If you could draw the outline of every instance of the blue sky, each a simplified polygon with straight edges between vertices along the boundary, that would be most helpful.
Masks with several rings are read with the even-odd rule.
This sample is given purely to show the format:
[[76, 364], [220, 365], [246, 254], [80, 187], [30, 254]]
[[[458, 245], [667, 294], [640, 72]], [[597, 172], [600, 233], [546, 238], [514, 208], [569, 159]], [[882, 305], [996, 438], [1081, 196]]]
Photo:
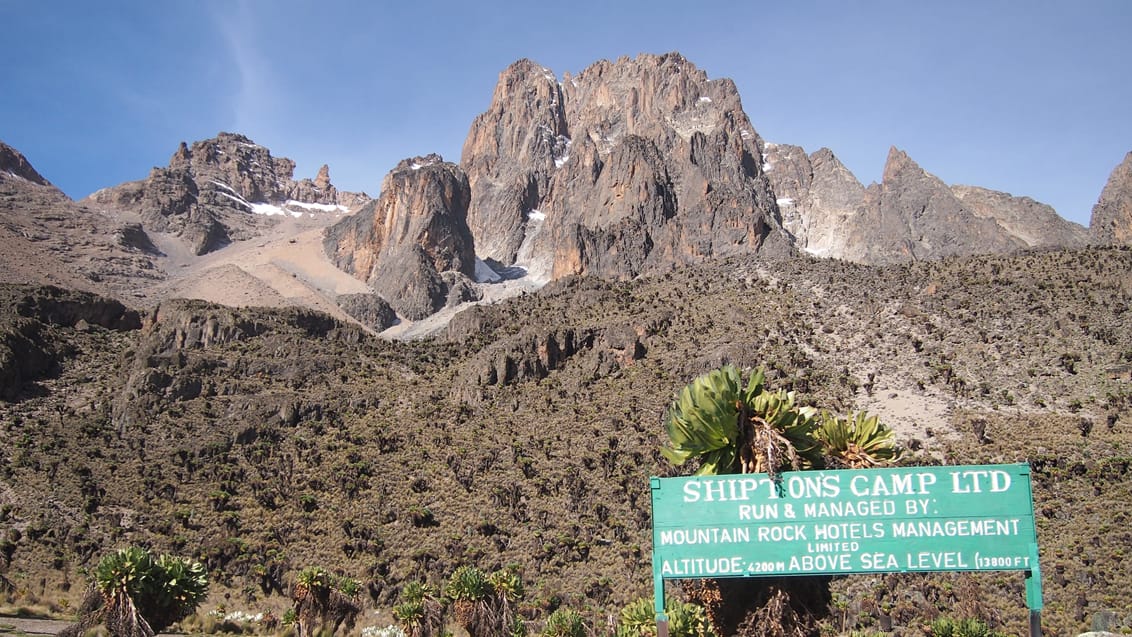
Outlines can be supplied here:
[[402, 158], [436, 151], [456, 162], [472, 119], [487, 108], [499, 72], [516, 59], [529, 57], [558, 73], [577, 73], [596, 60], [678, 50], [711, 77], [734, 79], [753, 124], [766, 140], [800, 145], [810, 152], [826, 145], [865, 183], [879, 181], [889, 146], [896, 146], [945, 182], [978, 185], [1049, 203], [1063, 216], [1084, 225], [1110, 172], [1132, 148], [1132, 2], [1117, 0], [786, 1], [510, 2], [372, 2], [265, 0], [126, 1], [0, 0], [0, 36], [8, 53], [0, 69], [0, 139], [23, 152], [41, 173], [76, 199], [105, 186], [145, 177], [152, 166], [165, 166], [180, 141], [204, 140], [220, 131], [240, 132], [297, 163], [296, 178], [311, 177], [326, 162], [337, 187], [377, 194], [382, 177]]

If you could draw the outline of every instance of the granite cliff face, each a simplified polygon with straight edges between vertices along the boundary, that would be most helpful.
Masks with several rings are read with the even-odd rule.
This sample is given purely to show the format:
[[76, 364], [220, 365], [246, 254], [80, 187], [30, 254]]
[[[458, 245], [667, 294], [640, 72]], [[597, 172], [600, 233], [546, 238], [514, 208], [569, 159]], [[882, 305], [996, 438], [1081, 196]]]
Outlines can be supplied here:
[[624, 278], [720, 256], [770, 249], [786, 252], [789, 242], [778, 221], [773, 194], [760, 166], [761, 142], [743, 111], [737, 92], [731, 80], [712, 80], [677, 53], [598, 62], [574, 77], [567, 74], [560, 83], [551, 71], [525, 59], [502, 72], [490, 108], [473, 122], [460, 160], [473, 190], [468, 218], [480, 256], [527, 268], [532, 275], [547, 280], [575, 273]]
[[800, 146], [766, 143], [765, 147], [764, 168], [772, 186], [785, 230], [790, 234], [796, 247], [816, 256], [842, 258], [854, 251], [847, 238], [865, 200], [865, 189], [851, 172], [826, 147], [808, 155]]
[[973, 187], [949, 186], [894, 148], [889, 153], [882, 183], [866, 187], [826, 148], [809, 155], [801, 147], [763, 142], [752, 126], [731, 80], [712, 80], [682, 57], [675, 53], [597, 62], [574, 77], [567, 73], [560, 82], [552, 71], [525, 59], [501, 72], [489, 109], [474, 120], [460, 159], [473, 190], [468, 219], [479, 256], [523, 267], [536, 279], [549, 280], [575, 273], [622, 279], [730, 254], [798, 249], [817, 255], [873, 264], [1044, 247], [1078, 247], [1085, 242], [1085, 229], [1059, 218], [1052, 209], [1030, 199]]
[[[380, 331], [404, 318], [415, 321], [469, 299], [496, 298], [577, 274], [622, 280], [731, 255], [805, 253], [868, 264], [1084, 245], [1087, 231], [1034, 200], [969, 186], [949, 186], [893, 147], [881, 183], [864, 187], [828, 148], [809, 153], [797, 146], [764, 142], [753, 128], [730, 79], [712, 79], [677, 53], [597, 62], [576, 75], [561, 76], [527, 59], [502, 71], [489, 108], [471, 123], [459, 166], [431, 156], [402, 161], [386, 178], [380, 200], [336, 190], [324, 165], [313, 179], [292, 180], [295, 164], [240, 135], [228, 133], [178, 148], [165, 168], [154, 168], [148, 178], [103, 190], [76, 204], [55, 188], [16, 151], [0, 143], [0, 233], [8, 251], [3, 280], [55, 284], [155, 301], [177, 295], [235, 304], [307, 305]], [[1095, 210], [1091, 240], [1100, 243], [1132, 242], [1132, 158], [1116, 169]], [[495, 272], [477, 268], [476, 254], [498, 266]], [[228, 244], [253, 237], [257, 240], [213, 256]], [[348, 209], [359, 213], [320, 234]], [[494, 290], [477, 284], [476, 278], [505, 282]]]
[[101, 190], [89, 196], [83, 203], [138, 215], [141, 224], [147, 232], [166, 233], [179, 237], [193, 254], [200, 255], [217, 250], [231, 242], [256, 236], [272, 215], [334, 210], [342, 212], [369, 199], [362, 193], [339, 193], [330, 182], [328, 169], [325, 165], [315, 180], [292, 181], [295, 163], [290, 159], [273, 157], [269, 150], [238, 134], [221, 133], [215, 138], [193, 143], [191, 147], [182, 142], [166, 168], [154, 168], [146, 179]]
[[472, 282], [476, 264], [473, 240], [466, 219], [471, 194], [467, 178], [457, 165], [443, 161], [437, 154], [404, 160], [385, 177], [380, 198], [366, 205], [356, 214], [327, 229], [323, 244], [327, 253], [339, 268], [366, 282], [401, 315], [411, 320], [421, 319], [448, 305], [479, 298]]
[[1132, 152], [1128, 152], [1124, 159], [1112, 172], [1092, 212], [1090, 227], [1090, 238], [1093, 243], [1104, 245], [1132, 245]]

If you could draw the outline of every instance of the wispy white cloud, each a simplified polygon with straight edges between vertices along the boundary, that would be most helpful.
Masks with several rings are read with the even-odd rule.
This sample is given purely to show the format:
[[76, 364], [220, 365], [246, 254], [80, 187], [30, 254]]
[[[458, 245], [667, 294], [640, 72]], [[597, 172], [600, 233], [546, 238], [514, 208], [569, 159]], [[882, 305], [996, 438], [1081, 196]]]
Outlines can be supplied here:
[[270, 132], [277, 117], [275, 112], [280, 101], [275, 87], [280, 85], [270, 58], [265, 54], [260, 32], [262, 20], [258, 19], [254, 3], [245, 0], [212, 4], [212, 20], [228, 52], [235, 89], [229, 98], [233, 130], [251, 135]]

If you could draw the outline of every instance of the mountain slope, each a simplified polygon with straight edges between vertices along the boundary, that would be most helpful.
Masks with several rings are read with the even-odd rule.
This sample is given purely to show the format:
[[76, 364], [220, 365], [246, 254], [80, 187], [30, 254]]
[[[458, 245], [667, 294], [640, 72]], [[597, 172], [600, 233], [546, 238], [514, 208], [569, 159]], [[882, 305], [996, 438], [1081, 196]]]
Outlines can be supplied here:
[[[1132, 299], [1132, 251], [1111, 248], [932, 261], [876, 268], [831, 261], [731, 258], [620, 283], [568, 276], [532, 294], [458, 315], [443, 340], [392, 344], [308, 311], [231, 309], [195, 302], [169, 302], [148, 313], [141, 329], [118, 331], [64, 322], [24, 301], [35, 291], [6, 290], [5, 325], [32, 321], [57, 366], [25, 377], [17, 400], [1, 403], [0, 509], [9, 528], [18, 530], [0, 574], [14, 582], [46, 578], [40, 598], [79, 595], [59, 588], [111, 546], [137, 541], [204, 559], [221, 589], [233, 592], [228, 608], [279, 608], [294, 572], [316, 563], [362, 579], [372, 605], [388, 608], [403, 583], [421, 577], [437, 583], [465, 562], [491, 569], [518, 563], [528, 584], [532, 617], [553, 600], [610, 611], [650, 590], [648, 476], [673, 472], [656, 451], [663, 433], [657, 418], [675, 391], [697, 374], [725, 361], [766, 367], [775, 386], [798, 390], [804, 400], [845, 413], [862, 406], [883, 415], [922, 462], [1033, 462], [1047, 600], [1046, 628], [1060, 635], [1081, 629], [1096, 611], [1127, 607], [1131, 585], [1117, 555], [1130, 541], [1118, 523], [1107, 531], [1095, 522], [1096, 510], [1117, 521], [1131, 515], [1127, 454], [1132, 437], [1126, 346], [1132, 337], [1123, 315]], [[1027, 617], [1018, 599], [1022, 579], [994, 575], [916, 577], [885, 585], [896, 624], [915, 627], [930, 609], [914, 597], [955, 589], [944, 610], [975, 604], [1011, 632], [1022, 632]], [[862, 626], [878, 621], [872, 578], [847, 578], [838, 585]]]
[[73, 289], [132, 298], [137, 287], [159, 281], [164, 277], [157, 266], [156, 251], [139, 225], [73, 201], [39, 174], [18, 151], [0, 142], [0, 246], [0, 282], [11, 283], [58, 285]]

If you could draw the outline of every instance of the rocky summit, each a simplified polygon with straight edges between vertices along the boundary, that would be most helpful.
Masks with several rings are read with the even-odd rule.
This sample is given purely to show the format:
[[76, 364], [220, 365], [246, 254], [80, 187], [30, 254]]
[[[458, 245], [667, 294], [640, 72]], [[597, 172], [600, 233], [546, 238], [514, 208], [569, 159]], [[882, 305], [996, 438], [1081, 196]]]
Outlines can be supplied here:
[[598, 62], [575, 76], [565, 75], [561, 83], [550, 70], [525, 59], [502, 71], [489, 109], [474, 120], [460, 159], [473, 190], [468, 219], [480, 256], [524, 267], [545, 280], [576, 273], [621, 278], [733, 254], [789, 250], [788, 239], [778, 220], [773, 195], [759, 161], [761, 141], [742, 109], [737, 90], [730, 80], [713, 80], [677, 53]]
[[[439, 331], [463, 303], [498, 300], [574, 274], [625, 280], [725, 257], [749, 254], [783, 256], [796, 252], [872, 265], [1037, 249], [1075, 248], [1090, 243], [1127, 243], [1132, 234], [1128, 202], [1129, 160], [1116, 169], [1095, 210], [1091, 231], [1067, 221], [1039, 201], [972, 186], [947, 184], [893, 146], [880, 183], [864, 186], [827, 147], [810, 153], [798, 146], [765, 141], [747, 116], [734, 82], [712, 78], [678, 53], [598, 61], [576, 74], [555, 72], [531, 60], [519, 60], [501, 72], [487, 109], [472, 121], [458, 165], [429, 154], [404, 160], [383, 181], [380, 199], [337, 191], [324, 164], [313, 179], [293, 180], [294, 163], [241, 135], [228, 133], [177, 147], [166, 167], [154, 167], [147, 178], [98, 191], [77, 204], [55, 189], [14, 148], [0, 147], [0, 179], [13, 194], [7, 201], [12, 247], [11, 281], [57, 284], [132, 297], [145, 305], [180, 295], [232, 305], [305, 306], [381, 331], [445, 314], [397, 336]], [[101, 251], [80, 249], [86, 241], [113, 246]], [[98, 228], [88, 241], [79, 230], [84, 223]]]
[[239, 134], [221, 133], [215, 138], [193, 143], [191, 147], [182, 141], [166, 168], [154, 167], [147, 178], [98, 191], [88, 197], [84, 203], [137, 214], [147, 231], [174, 235], [181, 240], [192, 254], [199, 255], [215, 251], [234, 241], [245, 240], [261, 234], [261, 215], [288, 214], [288, 210], [341, 206], [342, 212], [369, 199], [362, 193], [339, 193], [330, 182], [328, 169], [325, 165], [315, 180], [292, 181], [295, 163], [290, 159], [273, 157], [268, 149]]
[[726, 79], [712, 79], [677, 53], [597, 62], [577, 75], [565, 74], [560, 81], [551, 70], [524, 59], [501, 72], [489, 109], [475, 119], [464, 145], [461, 166], [467, 172], [473, 195], [468, 218], [480, 256], [524, 267], [546, 280], [574, 273], [621, 278], [732, 254], [799, 249], [817, 255], [875, 264], [973, 254], [1000, 253], [1035, 247], [1071, 247], [1085, 244], [1085, 228], [1060, 219], [1052, 209], [1026, 198], [970, 187], [952, 188], [920, 167], [905, 152], [892, 148], [881, 183], [864, 188], [827, 148], [809, 155], [800, 147], [763, 141], [744, 112], [735, 85]]

